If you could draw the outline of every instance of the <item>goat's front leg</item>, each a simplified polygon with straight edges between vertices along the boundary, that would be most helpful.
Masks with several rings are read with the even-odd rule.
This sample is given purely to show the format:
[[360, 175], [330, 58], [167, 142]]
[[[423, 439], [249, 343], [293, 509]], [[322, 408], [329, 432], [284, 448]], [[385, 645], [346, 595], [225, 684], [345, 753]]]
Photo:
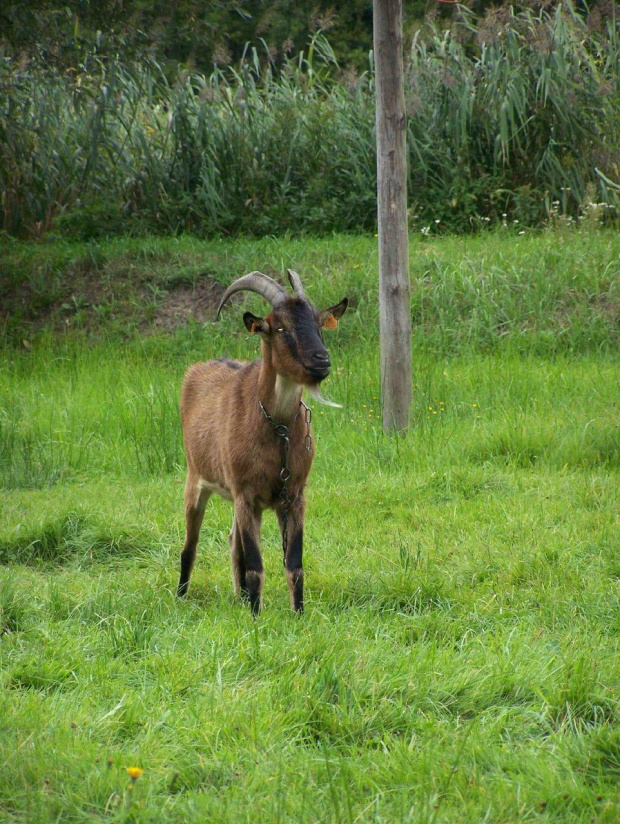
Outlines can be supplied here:
[[[262, 605], [262, 591], [264, 579], [264, 571], [260, 548], [260, 530], [262, 513], [260, 509], [244, 499], [236, 499], [234, 527], [237, 534], [233, 537], [233, 541], [240, 538], [243, 553], [244, 583], [240, 575], [239, 582], [239, 589], [242, 595], [246, 593], [250, 603], [252, 614], [256, 615], [260, 612]], [[237, 568], [241, 573], [241, 566], [238, 562]], [[235, 560], [233, 555], [233, 565]]]
[[181, 566], [180, 577], [177, 592], [178, 596], [184, 596], [187, 590], [196, 555], [197, 545], [206, 504], [211, 494], [192, 474], [188, 473], [184, 494], [186, 526], [186, 536], [181, 556]]
[[[304, 609], [303, 593], [304, 585], [303, 556], [303, 529], [305, 509], [305, 501], [302, 494], [295, 498], [288, 513], [287, 528], [287, 548], [284, 557], [284, 563], [292, 610], [302, 613]], [[282, 534], [284, 526], [281, 509], [278, 509], [278, 518]]]

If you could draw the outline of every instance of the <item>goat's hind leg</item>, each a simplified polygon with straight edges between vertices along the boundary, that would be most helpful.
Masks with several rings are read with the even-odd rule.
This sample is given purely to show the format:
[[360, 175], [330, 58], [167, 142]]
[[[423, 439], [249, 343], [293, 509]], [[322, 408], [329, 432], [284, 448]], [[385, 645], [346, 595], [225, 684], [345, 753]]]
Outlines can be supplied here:
[[237, 526], [236, 518], [233, 518], [233, 522], [229, 536], [233, 581], [235, 595], [245, 601], [249, 599], [246, 577], [246, 568], [242, 542], [240, 532]]
[[242, 499], [235, 499], [235, 519], [236, 529], [241, 540], [245, 570], [245, 581], [247, 594], [253, 616], [260, 612], [262, 605], [262, 592], [264, 577], [264, 571], [260, 548], [260, 540], [261, 510], [251, 503]]
[[186, 536], [184, 545], [181, 555], [181, 568], [177, 594], [182, 597], [186, 594], [196, 555], [197, 545], [205, 508], [211, 493], [208, 489], [201, 485], [199, 479], [192, 475], [188, 474], [184, 492], [186, 527]]

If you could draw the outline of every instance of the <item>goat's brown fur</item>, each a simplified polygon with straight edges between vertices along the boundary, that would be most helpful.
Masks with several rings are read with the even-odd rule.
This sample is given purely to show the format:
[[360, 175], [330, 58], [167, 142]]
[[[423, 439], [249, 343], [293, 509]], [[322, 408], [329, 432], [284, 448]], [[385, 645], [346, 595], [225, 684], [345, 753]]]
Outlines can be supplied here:
[[292, 502], [288, 517], [288, 548], [284, 559], [292, 607], [296, 610], [303, 610], [303, 569], [302, 562], [304, 491], [314, 456], [314, 440], [309, 452], [306, 448], [307, 425], [300, 406], [303, 385], [317, 384], [329, 371], [329, 360], [320, 338], [320, 326], [327, 324], [331, 329], [346, 309], [346, 299], [322, 314], [313, 310], [304, 298], [287, 298], [285, 302], [262, 320], [246, 312], [244, 321], [249, 331], [259, 334], [262, 340], [262, 359], [251, 363], [217, 360], [192, 365], [186, 373], [181, 394], [181, 413], [188, 472], [185, 491], [186, 539], [181, 558], [181, 572], [178, 594], [185, 595], [194, 562], [199, 533], [206, 503], [214, 492], [234, 501], [234, 521], [229, 537], [235, 592], [248, 598], [254, 613], [261, 609], [264, 572], [260, 550], [260, 526], [262, 511], [269, 508], [275, 509], [282, 526], [280, 469], [281, 464], [280, 440], [260, 409], [259, 400], [276, 422], [287, 426], [290, 445], [288, 494]]

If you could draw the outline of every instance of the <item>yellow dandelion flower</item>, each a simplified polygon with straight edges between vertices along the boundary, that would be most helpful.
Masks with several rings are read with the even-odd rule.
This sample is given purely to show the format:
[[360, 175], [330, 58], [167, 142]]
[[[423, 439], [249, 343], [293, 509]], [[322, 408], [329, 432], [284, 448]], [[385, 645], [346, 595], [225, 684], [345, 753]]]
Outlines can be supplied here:
[[127, 767], [127, 771], [133, 783], [134, 782], [141, 777], [143, 773], [143, 769], [138, 767]]

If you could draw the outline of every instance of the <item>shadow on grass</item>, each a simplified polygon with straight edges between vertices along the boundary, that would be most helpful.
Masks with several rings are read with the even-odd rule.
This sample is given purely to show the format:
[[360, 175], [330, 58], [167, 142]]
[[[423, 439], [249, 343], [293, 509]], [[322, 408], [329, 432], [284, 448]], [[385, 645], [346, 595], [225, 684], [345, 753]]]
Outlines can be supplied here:
[[529, 469], [539, 464], [561, 467], [595, 469], [601, 468], [610, 469], [620, 469], [620, 432], [607, 424], [603, 426], [586, 428], [579, 431], [575, 429], [568, 431], [562, 428], [543, 427], [505, 426], [492, 434], [488, 439], [475, 445], [470, 451], [470, 459], [475, 463], [497, 462], [503, 464], [512, 464], [520, 468]]
[[346, 582], [338, 593], [333, 595], [333, 605], [337, 608], [362, 607], [371, 609], [380, 613], [388, 612], [393, 613], [416, 614], [438, 610], [444, 612], [449, 612], [454, 605], [453, 599], [443, 594], [440, 583], [426, 582], [413, 582], [409, 576], [399, 575], [392, 578], [378, 579], [369, 575], [364, 580], [350, 581]]
[[121, 531], [114, 533], [81, 514], [70, 513], [62, 517], [49, 521], [40, 527], [22, 530], [15, 539], [5, 540], [0, 543], [0, 564], [18, 563], [23, 564], [47, 563], [61, 565], [76, 561], [84, 563], [103, 561], [113, 558], [134, 558], [149, 551], [148, 540], [141, 531]]

